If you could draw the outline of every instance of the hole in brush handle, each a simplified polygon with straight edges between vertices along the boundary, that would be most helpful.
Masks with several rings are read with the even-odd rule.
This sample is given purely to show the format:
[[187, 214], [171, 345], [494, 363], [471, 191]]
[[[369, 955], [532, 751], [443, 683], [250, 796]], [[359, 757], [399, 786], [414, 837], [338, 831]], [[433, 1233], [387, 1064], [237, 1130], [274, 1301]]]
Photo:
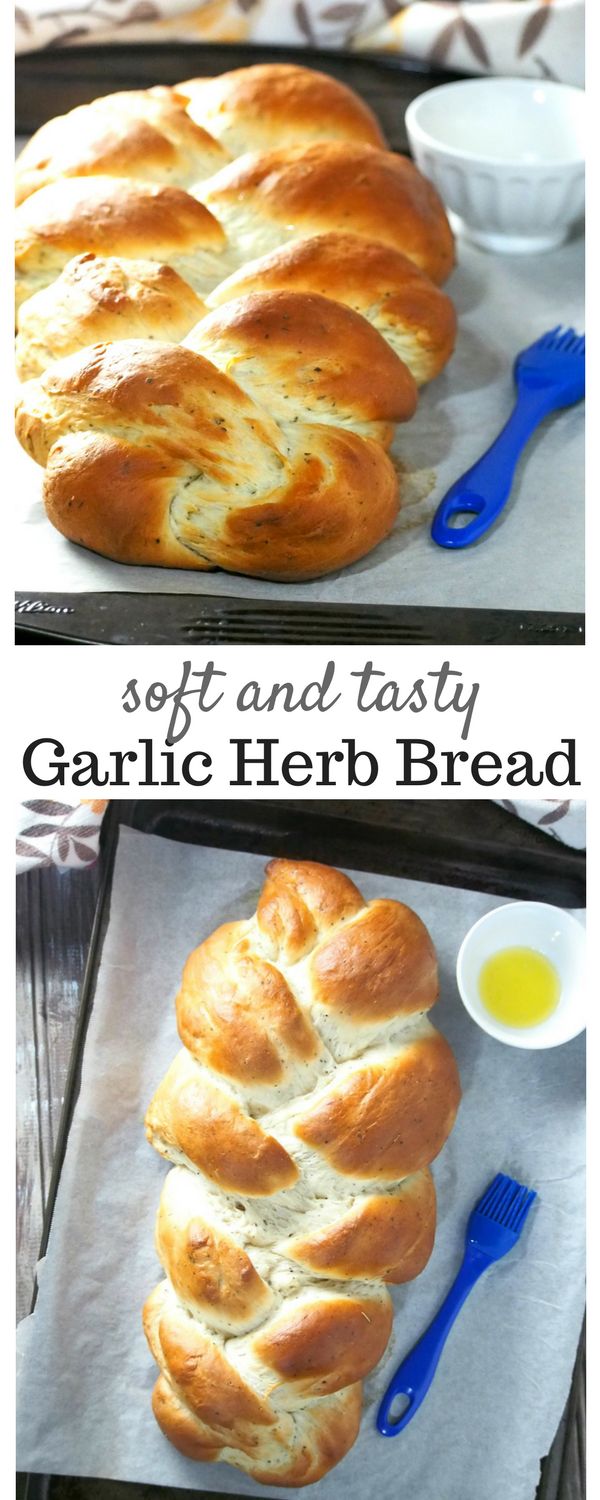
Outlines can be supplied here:
[[411, 1416], [414, 1402], [414, 1393], [410, 1392], [388, 1389], [380, 1405], [377, 1417], [377, 1428], [382, 1436], [394, 1436], [406, 1425]]
[[396, 1393], [393, 1398], [388, 1409], [387, 1419], [388, 1425], [397, 1426], [401, 1419], [412, 1404], [412, 1398], [406, 1393]]
[[487, 502], [485, 498], [471, 491], [466, 490], [455, 494], [449, 493], [441, 503], [432, 522], [431, 533], [433, 540], [441, 546], [456, 547], [467, 545], [469, 541], [482, 534], [481, 518], [485, 513]]

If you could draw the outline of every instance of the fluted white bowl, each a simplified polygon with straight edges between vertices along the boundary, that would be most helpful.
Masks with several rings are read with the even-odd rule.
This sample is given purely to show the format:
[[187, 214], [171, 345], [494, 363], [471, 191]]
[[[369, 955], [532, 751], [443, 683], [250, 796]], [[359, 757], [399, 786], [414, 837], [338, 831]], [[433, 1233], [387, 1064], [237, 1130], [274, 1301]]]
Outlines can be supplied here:
[[483, 78], [441, 85], [417, 97], [406, 111], [406, 126], [412, 153], [420, 170], [435, 184], [448, 210], [455, 229], [486, 250], [508, 253], [534, 253], [551, 249], [565, 241], [573, 224], [583, 216], [585, 196], [584, 163], [584, 90], [558, 83], [514, 78]]

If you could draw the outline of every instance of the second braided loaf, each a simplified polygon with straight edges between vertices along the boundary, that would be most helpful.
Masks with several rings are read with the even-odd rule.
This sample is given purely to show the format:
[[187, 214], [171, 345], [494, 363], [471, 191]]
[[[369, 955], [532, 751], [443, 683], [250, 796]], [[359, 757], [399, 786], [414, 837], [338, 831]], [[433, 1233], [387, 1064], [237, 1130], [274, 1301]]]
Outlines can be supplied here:
[[413, 910], [393, 900], [365, 902], [354, 884], [340, 872], [322, 865], [277, 859], [269, 867], [255, 917], [221, 927], [189, 957], [177, 1003], [178, 1027], [183, 1046], [153, 1098], [145, 1122], [150, 1142], [175, 1165], [163, 1188], [155, 1241], [166, 1276], [146, 1302], [143, 1324], [160, 1372], [153, 1399], [154, 1413], [166, 1436], [188, 1457], [227, 1460], [263, 1483], [301, 1485], [315, 1481], [344, 1456], [359, 1431], [362, 1379], [384, 1354], [393, 1312], [386, 1284], [408, 1281], [422, 1270], [431, 1252], [435, 1227], [435, 1195], [429, 1167], [452, 1127], [461, 1091], [451, 1048], [426, 1018], [437, 997], [436, 957], [427, 931]]

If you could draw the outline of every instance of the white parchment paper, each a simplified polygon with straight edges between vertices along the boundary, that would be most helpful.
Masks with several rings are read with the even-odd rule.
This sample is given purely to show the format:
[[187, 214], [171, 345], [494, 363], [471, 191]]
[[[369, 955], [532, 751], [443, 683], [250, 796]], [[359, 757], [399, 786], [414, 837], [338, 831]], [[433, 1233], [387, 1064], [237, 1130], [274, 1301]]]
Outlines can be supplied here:
[[[464, 931], [498, 900], [476, 893], [359, 873], [353, 876], [366, 896], [394, 896], [412, 904], [431, 929], [441, 964], [442, 996], [433, 1018], [455, 1048], [465, 1093], [456, 1127], [434, 1168], [440, 1220], [433, 1256], [420, 1278], [395, 1291], [395, 1337], [384, 1361], [368, 1382], [369, 1401], [358, 1441], [342, 1464], [310, 1490], [324, 1500], [363, 1500], [367, 1494], [393, 1500], [534, 1500], [540, 1457], [549, 1450], [567, 1397], [584, 1305], [584, 1038], [552, 1051], [521, 1051], [491, 1040], [468, 1018], [455, 991], [455, 958]], [[70, 1134], [35, 1313], [19, 1327], [18, 1468], [145, 1482], [238, 1495], [290, 1495], [280, 1487], [266, 1490], [227, 1465], [198, 1465], [180, 1456], [157, 1429], [149, 1397], [156, 1373], [141, 1330], [140, 1307], [161, 1273], [153, 1249], [154, 1217], [167, 1165], [145, 1142], [142, 1120], [153, 1090], [178, 1047], [173, 1002], [186, 954], [217, 924], [253, 911], [265, 862], [260, 856], [188, 846], [122, 829], [116, 863], [110, 915], [86, 1043], [81, 1090]], [[427, 1401], [405, 1433], [390, 1441], [378, 1437], [373, 1410], [399, 1360], [425, 1328], [459, 1266], [469, 1210], [498, 1169], [538, 1189], [539, 1202], [515, 1251], [485, 1274], [458, 1319]]]
[[422, 605], [567, 611], [583, 609], [584, 540], [583, 407], [579, 405], [549, 418], [533, 438], [518, 471], [511, 499], [498, 525], [479, 543], [456, 553], [439, 548], [430, 540], [428, 520], [450, 485], [481, 456], [509, 415], [513, 399], [512, 366], [516, 353], [557, 323], [583, 329], [583, 239], [579, 237], [554, 252], [536, 256], [493, 256], [459, 241], [459, 265], [448, 285], [460, 318], [457, 351], [445, 372], [422, 392], [416, 418], [398, 430], [393, 451], [409, 474], [406, 505], [391, 536], [362, 561], [339, 573], [308, 584], [272, 584], [235, 575], [122, 566], [68, 543], [47, 523], [41, 500], [41, 470], [15, 445], [13, 486], [20, 522], [15, 528], [14, 587], [28, 593], [98, 591], [174, 592], [248, 598], [357, 604]]

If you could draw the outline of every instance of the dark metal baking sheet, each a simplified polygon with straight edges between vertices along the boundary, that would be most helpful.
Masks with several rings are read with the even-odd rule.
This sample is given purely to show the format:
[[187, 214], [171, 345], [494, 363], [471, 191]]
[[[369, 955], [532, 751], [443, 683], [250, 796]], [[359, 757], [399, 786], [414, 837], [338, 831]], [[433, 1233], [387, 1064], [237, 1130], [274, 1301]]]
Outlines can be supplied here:
[[417, 607], [322, 605], [299, 602], [262, 601], [211, 596], [104, 592], [100, 593], [47, 594], [41, 598], [19, 592], [16, 597], [16, 644], [226, 644], [230, 643], [301, 644], [578, 645], [584, 643], [584, 616], [574, 613]]
[[424, 63], [389, 54], [354, 56], [324, 49], [224, 44], [163, 43], [159, 44], [86, 45], [84, 49], [54, 48], [19, 55], [16, 67], [15, 123], [17, 135], [29, 135], [45, 121], [78, 105], [115, 90], [146, 87], [152, 84], [173, 84], [186, 77], [215, 75], [254, 62], [296, 62], [321, 69], [353, 87], [376, 112], [393, 149], [407, 153], [408, 143], [403, 117], [409, 101], [438, 81], [447, 82], [464, 75], [446, 71], [438, 72]]
[[[22, 591], [17, 595], [16, 644], [137, 644], [239, 642], [291, 643], [484, 644], [584, 644], [584, 615], [579, 613], [366, 605], [350, 606], [225, 598], [217, 595], [97, 593], [30, 595]], [[291, 60], [321, 68], [355, 88], [375, 110], [393, 149], [408, 152], [404, 120], [406, 106], [426, 88], [461, 75], [435, 72], [424, 65], [391, 56], [357, 57], [310, 49], [172, 43], [167, 45], [87, 46], [83, 49], [48, 49], [18, 57], [16, 73], [16, 123], [18, 135], [28, 135], [50, 117], [114, 89], [144, 87], [151, 83], [173, 83], [186, 76], [215, 74], [250, 62]]]
[[[85, 1040], [109, 912], [113, 869], [120, 823], [163, 837], [269, 855], [291, 853], [301, 857], [322, 859], [324, 847], [330, 862], [413, 879], [474, 888], [497, 894], [582, 906], [585, 901], [585, 854], [570, 850], [516, 819], [511, 820], [493, 803], [403, 801], [399, 803], [327, 803], [266, 803], [150, 801], [112, 802], [104, 822], [101, 853], [103, 873], [87, 963], [39, 1255], [45, 1254], [68, 1135], [79, 1088]], [[584, 1500], [584, 1347], [582, 1335], [569, 1401], [550, 1454], [544, 1461], [536, 1500]], [[16, 1500], [186, 1500], [190, 1491], [75, 1477], [18, 1474]], [[197, 1491], [206, 1500], [218, 1500], [211, 1491]]]

